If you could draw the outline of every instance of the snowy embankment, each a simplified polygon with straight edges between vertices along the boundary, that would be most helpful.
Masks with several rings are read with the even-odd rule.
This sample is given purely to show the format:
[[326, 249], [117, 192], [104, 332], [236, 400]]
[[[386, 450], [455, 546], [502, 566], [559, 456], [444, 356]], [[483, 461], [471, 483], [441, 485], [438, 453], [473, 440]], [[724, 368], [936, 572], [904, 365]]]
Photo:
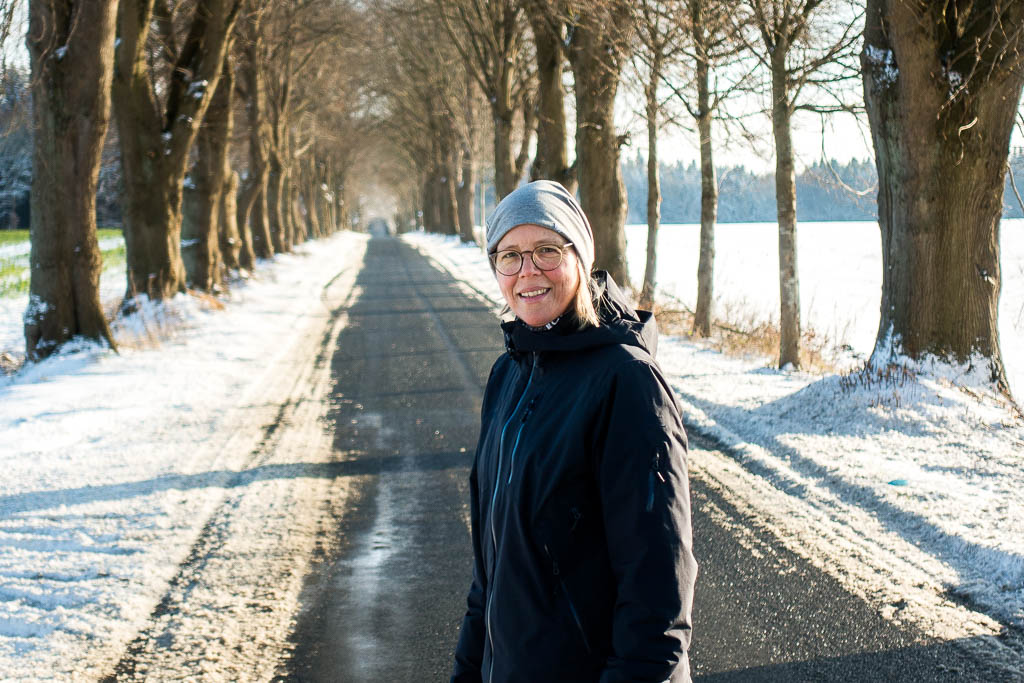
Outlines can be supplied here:
[[[737, 507], [776, 533], [786, 545], [837, 577], [889, 618], [913, 622], [934, 637], [950, 640], [978, 636], [997, 652], [1003, 625], [1024, 626], [1024, 426], [977, 375], [963, 370], [908, 363], [904, 371], [820, 375], [771, 369], [772, 359], [727, 357], [698, 341], [663, 336], [657, 357], [673, 383], [690, 427], [721, 443], [721, 452], [695, 451], [690, 472], [723, 492]], [[810, 316], [818, 326], [847, 331], [860, 358], [870, 354], [880, 291], [881, 259], [871, 263], [870, 247], [834, 245], [844, 237], [835, 232], [826, 239], [831, 248], [800, 252], [804, 263], [811, 263], [802, 283], [824, 315]], [[715, 292], [745, 309], [769, 310], [778, 288], [764, 285], [775, 277], [775, 262], [760, 252], [775, 230], [752, 240], [749, 227], [720, 226]], [[1024, 368], [1009, 363], [1024, 362], [1024, 330], [1014, 315], [1024, 292], [1024, 239], [1007, 240], [1004, 226], [1004, 288], [1002, 342], [1014, 386], [1024, 393]], [[441, 237], [416, 233], [404, 237], [497, 306], [501, 297], [481, 249]], [[696, 253], [683, 245], [670, 249], [659, 243], [662, 279], [671, 284], [695, 279]], [[629, 262], [633, 273], [642, 274], [644, 248], [638, 227], [627, 229]], [[691, 226], [667, 226], [662, 233], [671, 243], [673, 228], [691, 228], [684, 241], [691, 241], [697, 230]], [[693, 308], [689, 294], [681, 287], [671, 292]], [[1020, 666], [1019, 654], [1006, 652], [1009, 667]], [[867, 311], [874, 296], [874, 321]]]
[[[249, 281], [235, 284], [223, 302], [181, 295], [164, 307], [149, 306], [114, 330], [123, 345], [119, 354], [89, 346], [28, 367], [14, 377], [0, 378], [0, 631], [0, 680], [92, 679], [112, 673], [128, 651], [133, 673], [159, 672], [161, 678], [270, 678], [286, 645], [304, 575], [314, 557], [322, 522], [345, 503], [347, 483], [322, 473], [331, 451], [330, 436], [321, 424], [329, 407], [330, 357], [322, 353], [344, 326], [343, 304], [352, 289], [367, 237], [345, 232], [260, 264]], [[0, 352], [20, 348], [22, 299], [0, 300]], [[103, 274], [104, 300], [125, 291], [124, 271]], [[157, 328], [171, 337], [161, 342], [148, 333]]]

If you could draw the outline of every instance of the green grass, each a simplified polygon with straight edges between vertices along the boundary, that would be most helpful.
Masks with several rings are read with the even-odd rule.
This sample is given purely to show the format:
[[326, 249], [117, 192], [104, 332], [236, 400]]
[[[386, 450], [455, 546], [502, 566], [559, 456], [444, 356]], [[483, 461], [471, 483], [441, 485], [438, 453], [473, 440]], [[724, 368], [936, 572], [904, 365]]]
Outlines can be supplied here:
[[[30, 237], [29, 230], [0, 230], [0, 246], [9, 245], [28, 241]], [[97, 232], [98, 234], [98, 239], [103, 240], [109, 238], [122, 236], [122, 231], [117, 228], [99, 228]]]
[[[28, 255], [24, 254], [10, 259], [0, 259], [0, 297], [14, 296], [27, 293], [29, 288], [29, 278], [26, 276], [29, 270]], [[103, 270], [123, 265], [126, 257], [124, 244], [114, 248], [101, 251]], [[114, 229], [100, 229], [99, 234], [99, 240], [121, 236], [120, 230]], [[28, 231], [0, 231], [0, 245], [13, 243], [17, 240], [4, 242], [3, 237], [10, 233], [22, 233], [26, 241], [28, 237]]]
[[21, 242], [28, 241], [29, 237], [29, 230], [0, 230], [0, 246], [15, 244]]

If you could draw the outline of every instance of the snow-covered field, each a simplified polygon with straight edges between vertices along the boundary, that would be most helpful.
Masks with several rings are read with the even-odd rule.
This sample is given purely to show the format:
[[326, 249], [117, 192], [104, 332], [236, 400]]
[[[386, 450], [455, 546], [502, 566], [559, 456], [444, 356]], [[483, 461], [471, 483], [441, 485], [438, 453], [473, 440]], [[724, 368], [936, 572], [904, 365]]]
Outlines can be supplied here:
[[[657, 357], [671, 379], [690, 425], [723, 445], [723, 453], [695, 452], [690, 471], [725, 493], [736, 505], [773, 530], [789, 547], [836, 576], [890, 618], [912, 621], [937, 638], [955, 639], [979, 636], [996, 650], [1005, 649], [995, 635], [1007, 624], [1024, 627], [1024, 429], [982, 379], [964, 370], [910, 363], [905, 371], [880, 376], [869, 372], [825, 376], [771, 369], [772, 359], [727, 357], [687, 338], [662, 338]], [[864, 224], [804, 224], [800, 240], [804, 318], [819, 329], [838, 332], [831, 338], [849, 343], [862, 359], [870, 354], [877, 325], [881, 269], [877, 235]], [[736, 310], [755, 310], [770, 318], [778, 301], [774, 225], [718, 225], [716, 293]], [[1018, 311], [1024, 301], [1024, 223], [1009, 221], [1003, 232], [1002, 344], [1013, 383], [1024, 393], [1024, 331]], [[496, 305], [501, 297], [481, 249], [437, 236], [417, 233], [404, 237]], [[698, 226], [666, 226], [659, 240], [660, 277], [665, 290], [694, 306]], [[633, 225], [627, 230], [629, 263], [635, 278], [642, 274], [646, 227]], [[1010, 671], [1021, 672], [1020, 652], [1010, 656]]]
[[[878, 326], [882, 267], [880, 237], [876, 222], [807, 222], [798, 225], [798, 257], [802, 324], [833, 341], [835, 345], [848, 344], [861, 360], [871, 353]], [[775, 223], [719, 224], [716, 229], [715, 290], [719, 311], [736, 316], [750, 314], [757, 318], [779, 320], [779, 289], [777, 269], [777, 231]], [[1024, 219], [1003, 220], [1001, 231], [1002, 290], [1000, 302], [1000, 339], [1011, 386], [1024, 398]], [[677, 297], [692, 309], [696, 303], [696, 276], [699, 253], [699, 225], [666, 225], [658, 233], [658, 290]], [[633, 278], [639, 282], [643, 277], [647, 230], [646, 225], [631, 225], [627, 227], [627, 256]]]
[[[165, 312], [147, 311], [148, 324], [173, 333], [166, 343], [151, 343], [142, 323], [119, 332], [138, 340], [117, 354], [88, 348], [43, 362], [0, 384], [0, 679], [90, 679], [110, 672], [161, 601], [174, 607], [147, 633], [176, 652], [194, 653], [190, 670], [169, 668], [160, 651], [136, 651], [137, 673], [159, 672], [161, 678], [270, 678], [288, 632], [306, 567], [289, 564], [274, 547], [310, 548], [317, 535], [315, 504], [345, 507], [346, 485], [307, 470], [328, 456], [329, 444], [323, 430], [266, 430], [279, 421], [313, 425], [326, 406], [328, 372], [319, 362], [310, 368], [311, 351], [345, 324], [328, 312], [344, 305], [366, 236], [342, 233], [260, 266], [251, 280], [234, 288], [222, 312], [197, 299], [181, 297]], [[812, 375], [771, 370], [769, 358], [728, 358], [700, 344], [679, 337], [661, 342], [658, 358], [671, 377], [690, 425], [720, 442], [723, 452], [695, 451], [690, 470], [778, 535], [788, 546], [830, 572], [892, 619], [909, 620], [939, 638], [979, 637], [998, 651], [1002, 624], [1024, 624], [1024, 428], [975, 377], [918, 366], [892, 377]], [[877, 236], [855, 225], [812, 227], [801, 225], [801, 270], [806, 321], [868, 354], [877, 320]], [[719, 226], [717, 292], [724, 298], [771, 315], [777, 295], [772, 226]], [[1003, 347], [1014, 385], [1024, 393], [1019, 309], [1024, 295], [1022, 225], [1010, 221], [1004, 229]], [[481, 297], [497, 302], [500, 295], [480, 249], [419, 233], [405, 236]], [[692, 305], [691, 282], [696, 266], [694, 227], [664, 228], [660, 275], [667, 289]], [[22, 299], [0, 299], [0, 352], [21, 350]], [[104, 299], [115, 299], [124, 290], [124, 271], [104, 274]], [[628, 229], [634, 273], [640, 272], [642, 228]], [[1007, 654], [1008, 666], [1020, 671], [1020, 654]], [[242, 632], [239, 620], [262, 614]]]
[[[329, 358], [310, 363], [328, 334], [335, 340], [345, 318], [330, 315], [349, 293], [367, 238], [351, 233], [343, 233], [259, 265], [251, 280], [233, 286], [224, 311], [189, 296], [179, 296], [165, 309], [150, 308], [116, 333], [124, 342], [119, 355], [92, 347], [31, 366], [0, 382], [0, 680], [87, 680], [110, 674], [159, 604], [173, 608], [147, 633], [163, 645], [153, 652], [134, 647], [135, 673], [159, 672], [160, 678], [270, 679], [286, 642], [307, 566], [295, 566], [295, 558], [311, 561], [325, 506], [344, 506], [347, 483], [316, 473], [331, 452], [331, 442], [319, 421], [329, 408]], [[0, 308], [0, 351], [20, 348], [22, 297]], [[103, 275], [104, 299], [124, 292], [124, 270]], [[169, 332], [172, 338], [156, 346], [146, 329]], [[194, 662], [184, 671], [160, 659], [172, 650], [178, 663]]]

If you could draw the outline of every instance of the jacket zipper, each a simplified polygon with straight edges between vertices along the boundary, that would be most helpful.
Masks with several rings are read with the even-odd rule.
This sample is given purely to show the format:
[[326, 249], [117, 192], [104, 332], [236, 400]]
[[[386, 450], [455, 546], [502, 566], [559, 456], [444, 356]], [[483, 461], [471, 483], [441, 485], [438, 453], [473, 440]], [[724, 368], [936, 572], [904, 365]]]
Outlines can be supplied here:
[[535, 396], [528, 405], [520, 421], [520, 424], [513, 447], [510, 458], [510, 469], [507, 484], [511, 483], [514, 471], [515, 458], [522, 433], [526, 423], [536, 404], [538, 397]]
[[655, 496], [656, 479], [658, 479], [663, 485], [666, 481], [660, 470], [660, 458], [659, 454], [655, 454], [652, 459], [651, 467], [648, 478], [649, 482], [649, 487], [648, 496], [646, 504], [646, 512], [652, 512]]
[[[516, 405], [502, 429], [499, 440], [499, 459], [493, 487], [489, 518], [491, 530], [493, 567], [490, 582], [491, 589], [489, 593], [485, 613], [485, 624], [491, 652], [487, 681], [491, 682], [493, 675], [494, 657], [494, 647], [491, 620], [491, 616], [494, 594], [495, 577], [497, 568], [497, 544], [494, 514], [498, 489], [501, 481], [505, 435], [506, 431], [522, 404], [529, 390], [535, 370], [537, 366], [538, 357], [535, 353], [526, 385]], [[524, 415], [517, 434], [511, 457], [514, 459], [515, 452], [527, 417], [529, 413], [529, 408]]]
[[559, 584], [568, 603], [571, 615], [582, 639], [588, 654], [592, 654], [592, 650], [577, 610], [563, 578], [560, 575], [558, 564], [553, 558], [546, 543], [544, 549], [552, 563], [552, 572], [554, 576], [558, 577]]

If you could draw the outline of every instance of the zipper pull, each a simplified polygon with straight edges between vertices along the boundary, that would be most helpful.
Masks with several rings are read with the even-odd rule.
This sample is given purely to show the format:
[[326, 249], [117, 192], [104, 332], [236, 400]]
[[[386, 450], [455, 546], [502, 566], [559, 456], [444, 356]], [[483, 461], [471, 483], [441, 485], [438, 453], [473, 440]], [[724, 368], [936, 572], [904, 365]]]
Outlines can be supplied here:
[[655, 498], [655, 483], [656, 477], [662, 484], [667, 483], [659, 468], [660, 462], [660, 456], [656, 453], [653, 457], [650, 471], [649, 472], [649, 485], [648, 496], [645, 508], [646, 512], [652, 512]]
[[652, 471], [663, 484], [667, 482], [665, 478], [660, 471], [660, 454], [654, 454], [652, 462]]

